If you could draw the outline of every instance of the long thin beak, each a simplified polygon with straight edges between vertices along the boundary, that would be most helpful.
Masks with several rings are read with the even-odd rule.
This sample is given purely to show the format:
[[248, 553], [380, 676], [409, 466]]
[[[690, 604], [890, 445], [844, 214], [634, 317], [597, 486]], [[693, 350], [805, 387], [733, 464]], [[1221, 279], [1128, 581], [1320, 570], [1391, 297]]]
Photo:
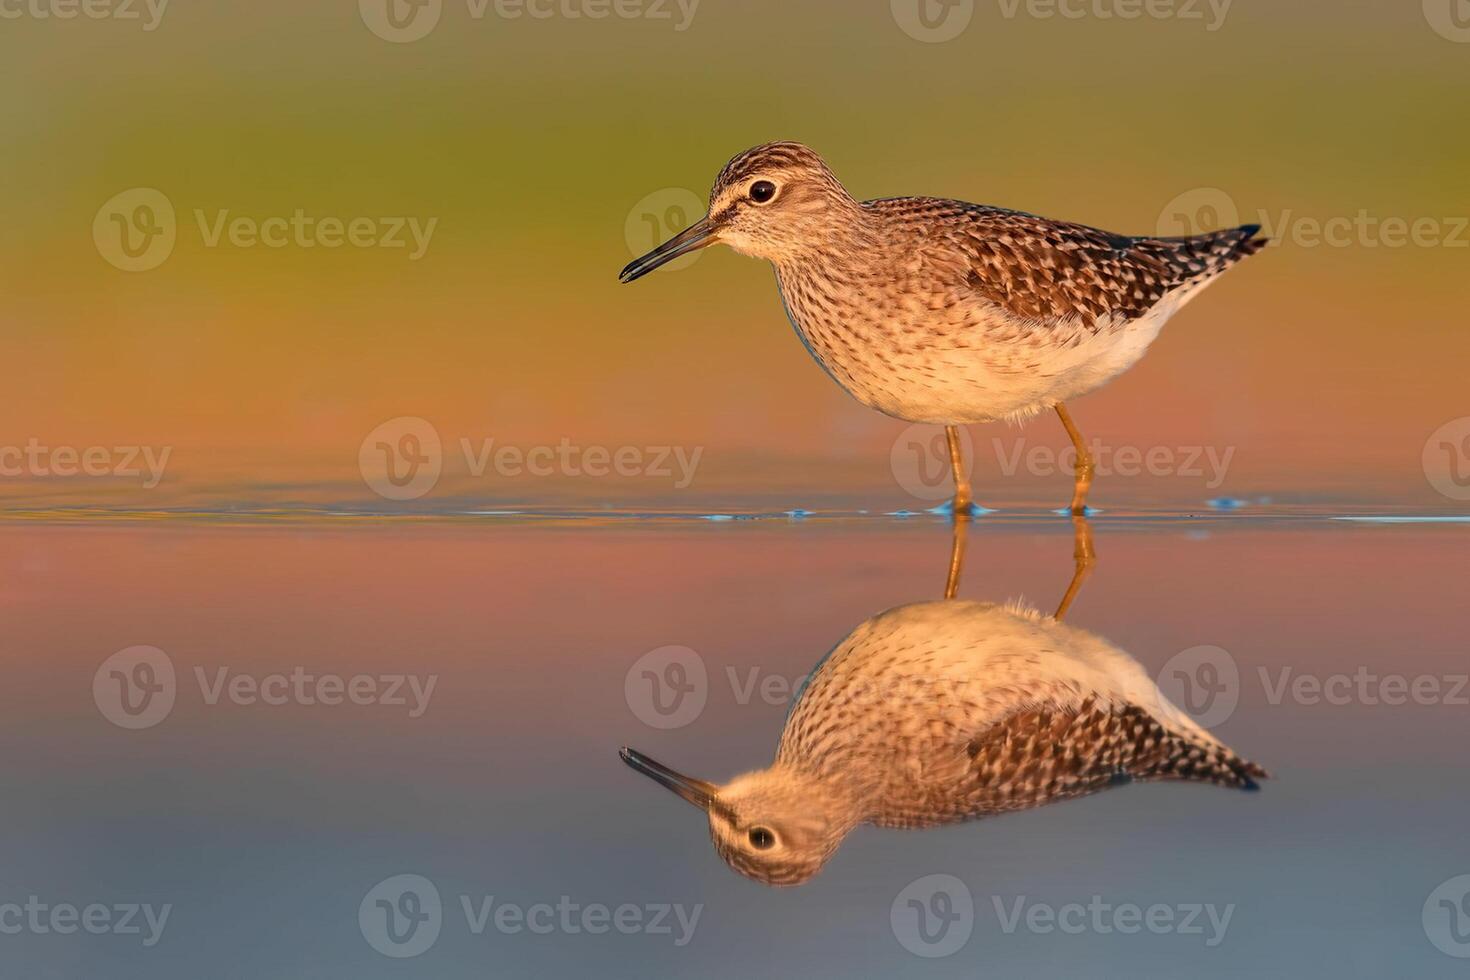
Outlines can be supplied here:
[[685, 776], [630, 748], [622, 747], [619, 754], [622, 760], [633, 769], [648, 776], [692, 804], [707, 812], [716, 804], [718, 788], [713, 784]]
[[619, 277], [621, 283], [630, 283], [654, 271], [660, 267], [682, 256], [704, 248], [716, 242], [718, 235], [718, 229], [707, 217], [702, 219], [645, 255], [635, 260], [624, 268]]

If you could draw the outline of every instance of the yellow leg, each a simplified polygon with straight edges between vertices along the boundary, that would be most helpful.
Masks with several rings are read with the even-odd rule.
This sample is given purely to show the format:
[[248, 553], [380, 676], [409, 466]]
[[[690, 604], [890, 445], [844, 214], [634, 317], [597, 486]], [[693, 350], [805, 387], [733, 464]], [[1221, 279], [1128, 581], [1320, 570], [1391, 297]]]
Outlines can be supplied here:
[[1086, 516], [1086, 501], [1095, 470], [1095, 464], [1082, 437], [1062, 403], [1057, 403], [1056, 411], [1074, 446], [1077, 458], [1075, 473], [1074, 494], [1070, 510], [1074, 516], [1082, 517]]
[[952, 599], [956, 597], [962, 572], [966, 547], [969, 521], [957, 520], [954, 525], [951, 556], [945, 591], [945, 599]]
[[1096, 559], [1090, 526], [1084, 517], [1074, 517], [1074, 575], [1064, 596], [1059, 605], [1054, 617], [1058, 622], [1063, 619], [1096, 563]]
[[964, 463], [958, 428], [954, 426], [946, 426], [946, 436], [952, 467], [955, 492], [953, 503], [953, 510], [956, 520], [969, 519], [972, 500], [971, 487], [964, 469]]

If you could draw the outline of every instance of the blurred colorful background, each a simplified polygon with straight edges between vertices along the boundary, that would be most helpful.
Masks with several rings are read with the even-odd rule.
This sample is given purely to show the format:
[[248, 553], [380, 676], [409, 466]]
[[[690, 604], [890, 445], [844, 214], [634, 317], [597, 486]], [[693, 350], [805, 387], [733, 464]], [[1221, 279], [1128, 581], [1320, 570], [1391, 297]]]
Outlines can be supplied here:
[[[1470, 18], [1464, 0], [683, 0], [0, 0], [0, 378], [0, 703], [6, 746], [0, 974], [35, 979], [225, 977], [804, 975], [1460, 976], [1470, 948], [1470, 850], [1465, 843], [1463, 542], [1470, 487], [1470, 193]], [[1253, 797], [1198, 787], [1140, 787], [977, 826], [910, 834], [862, 831], [812, 886], [772, 893], [725, 870], [695, 815], [616, 760], [623, 743], [719, 780], [769, 759], [789, 704], [735, 696], [735, 678], [799, 679], [853, 627], [888, 606], [940, 597], [952, 552], [947, 519], [911, 517], [949, 496], [934, 438], [853, 403], [811, 362], [783, 317], [769, 269], [720, 249], [628, 287], [617, 270], [691, 219], [729, 156], [778, 137], [811, 143], [860, 197], [942, 194], [1148, 235], [1259, 221], [1277, 242], [1195, 300], [1133, 371], [1071, 407], [1085, 434], [1109, 451], [1094, 489], [1097, 563], [1067, 621], [1123, 648], [1161, 680], [1182, 653], [1216, 648], [1236, 669], [1222, 735], [1276, 777]], [[973, 427], [976, 496], [1003, 513], [974, 525], [961, 597], [1054, 609], [1076, 570], [1073, 522], [1048, 514], [1071, 496], [1060, 427], [1045, 417], [1025, 428]], [[698, 902], [706, 917], [687, 950], [654, 935], [470, 934], [455, 899], [493, 894], [512, 902]], [[1193, 936], [1009, 933], [990, 913], [1014, 895], [1037, 901], [1212, 902], [1240, 910], [1227, 948], [1206, 950]], [[338, 677], [428, 675], [443, 681], [422, 718], [390, 706], [211, 701], [200, 678], [269, 680], [299, 670]], [[941, 871], [973, 887], [980, 925], [966, 952], [943, 960], [911, 955], [891, 911], [913, 882]], [[450, 914], [438, 947], [408, 964], [373, 941], [361, 904], [405, 872], [438, 881]], [[49, 902], [176, 905], [165, 943], [11, 928], [10, 909], [38, 897]], [[707, 661], [708, 712], [677, 731], [648, 721], [629, 691], [644, 657], [672, 645]], [[1278, 676], [1329, 683], [1361, 674], [1453, 692], [1428, 703], [1301, 697]], [[145, 726], [111, 711], [113, 692], [163, 710]], [[168, 662], [167, 676], [116, 670], [142, 647]], [[586, 520], [594, 513], [733, 520]], [[842, 520], [785, 520], [800, 509]]]
[[[763, 495], [788, 506], [907, 498], [889, 455], [905, 427], [847, 399], [808, 358], [784, 319], [769, 270], [721, 249], [631, 288], [617, 285], [617, 269], [682, 218], [734, 152], [776, 137], [816, 146], [860, 198], [925, 193], [1000, 204], [1131, 233], [1183, 233], [1196, 224], [1260, 221], [1279, 244], [1226, 277], [1173, 322], [1141, 366], [1073, 409], [1086, 435], [1113, 447], [1211, 447], [1234, 454], [1223, 486], [1187, 479], [1099, 482], [1096, 502], [1267, 496], [1329, 504], [1393, 501], [1421, 510], [1463, 509], [1425, 480], [1425, 444], [1439, 428], [1467, 414], [1470, 129], [1470, 45], [1453, 16], [1455, 2], [1166, 3], [1172, 17], [1101, 17], [1095, 4], [997, 0], [925, 8], [946, 42], [927, 42], [915, 2], [590, 3], [393, 3], [401, 28], [384, 19], [384, 1], [130, 4], [136, 19], [40, 16], [49, 0], [27, 0], [0, 19], [0, 176], [8, 190], [0, 232], [0, 445], [170, 449], [163, 479], [59, 477], [30, 464], [0, 477], [7, 510], [100, 506], [123, 509], [383, 502], [362, 478], [358, 450], [385, 420], [421, 417], [444, 439], [444, 479], [420, 502], [703, 506]], [[467, 473], [459, 440], [506, 446], [684, 447], [702, 452], [695, 480]], [[1053, 419], [975, 429], [979, 498], [1064, 503], [1068, 475], [1004, 477], [992, 443], [1065, 446]], [[410, 218], [429, 236], [420, 249], [404, 224], [401, 249], [288, 238], [271, 248], [220, 222], [293, 218], [361, 220], [364, 243]], [[135, 189], [156, 190], [175, 218], [140, 261], [118, 253], [123, 229], [145, 243]]]

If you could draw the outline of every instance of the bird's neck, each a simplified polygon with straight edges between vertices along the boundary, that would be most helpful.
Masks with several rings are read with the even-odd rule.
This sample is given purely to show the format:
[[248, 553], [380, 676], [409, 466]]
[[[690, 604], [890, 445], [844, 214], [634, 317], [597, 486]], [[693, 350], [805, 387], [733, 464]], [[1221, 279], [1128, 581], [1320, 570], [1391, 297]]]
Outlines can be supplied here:
[[862, 207], [853, 201], [851, 205], [835, 204], [826, 209], [819, 224], [814, 225], [811, 233], [803, 236], [802, 245], [772, 259], [777, 271], [786, 279], [848, 279], [858, 270], [872, 267], [874, 255], [883, 248], [878, 226]]
[[800, 784], [804, 795], [811, 800], [814, 808], [819, 808], [831, 825], [845, 834], [871, 816], [869, 803], [873, 800], [876, 786], [867, 786], [862, 767], [831, 767], [812, 764], [808, 761], [785, 758], [777, 761], [774, 768], [784, 770], [787, 778]]

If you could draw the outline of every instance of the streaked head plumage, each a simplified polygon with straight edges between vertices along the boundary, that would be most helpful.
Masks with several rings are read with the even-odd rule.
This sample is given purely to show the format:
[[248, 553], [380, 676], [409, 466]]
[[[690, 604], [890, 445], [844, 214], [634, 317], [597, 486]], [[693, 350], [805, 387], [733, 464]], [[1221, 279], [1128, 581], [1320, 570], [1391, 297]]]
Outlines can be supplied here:
[[817, 874], [858, 820], [853, 802], [814, 776], [780, 765], [740, 776], [721, 786], [688, 777], [626, 747], [620, 754], [627, 764], [706, 812], [713, 848], [734, 871], [767, 885], [788, 886], [803, 884]]
[[736, 156], [721, 171], [712, 190], [706, 216], [623, 269], [619, 279], [626, 283], [638, 279], [681, 256], [717, 243], [728, 245], [737, 252], [781, 264], [801, 262], [852, 237], [862, 229], [864, 212], [816, 152], [795, 141], [762, 144]]
[[709, 219], [721, 242], [741, 253], [778, 262], [798, 260], [804, 252], [831, 240], [830, 230], [845, 217], [860, 213], [857, 204], [818, 153], [801, 143], [784, 141], [759, 145], [734, 157], [719, 173], [710, 196]]

